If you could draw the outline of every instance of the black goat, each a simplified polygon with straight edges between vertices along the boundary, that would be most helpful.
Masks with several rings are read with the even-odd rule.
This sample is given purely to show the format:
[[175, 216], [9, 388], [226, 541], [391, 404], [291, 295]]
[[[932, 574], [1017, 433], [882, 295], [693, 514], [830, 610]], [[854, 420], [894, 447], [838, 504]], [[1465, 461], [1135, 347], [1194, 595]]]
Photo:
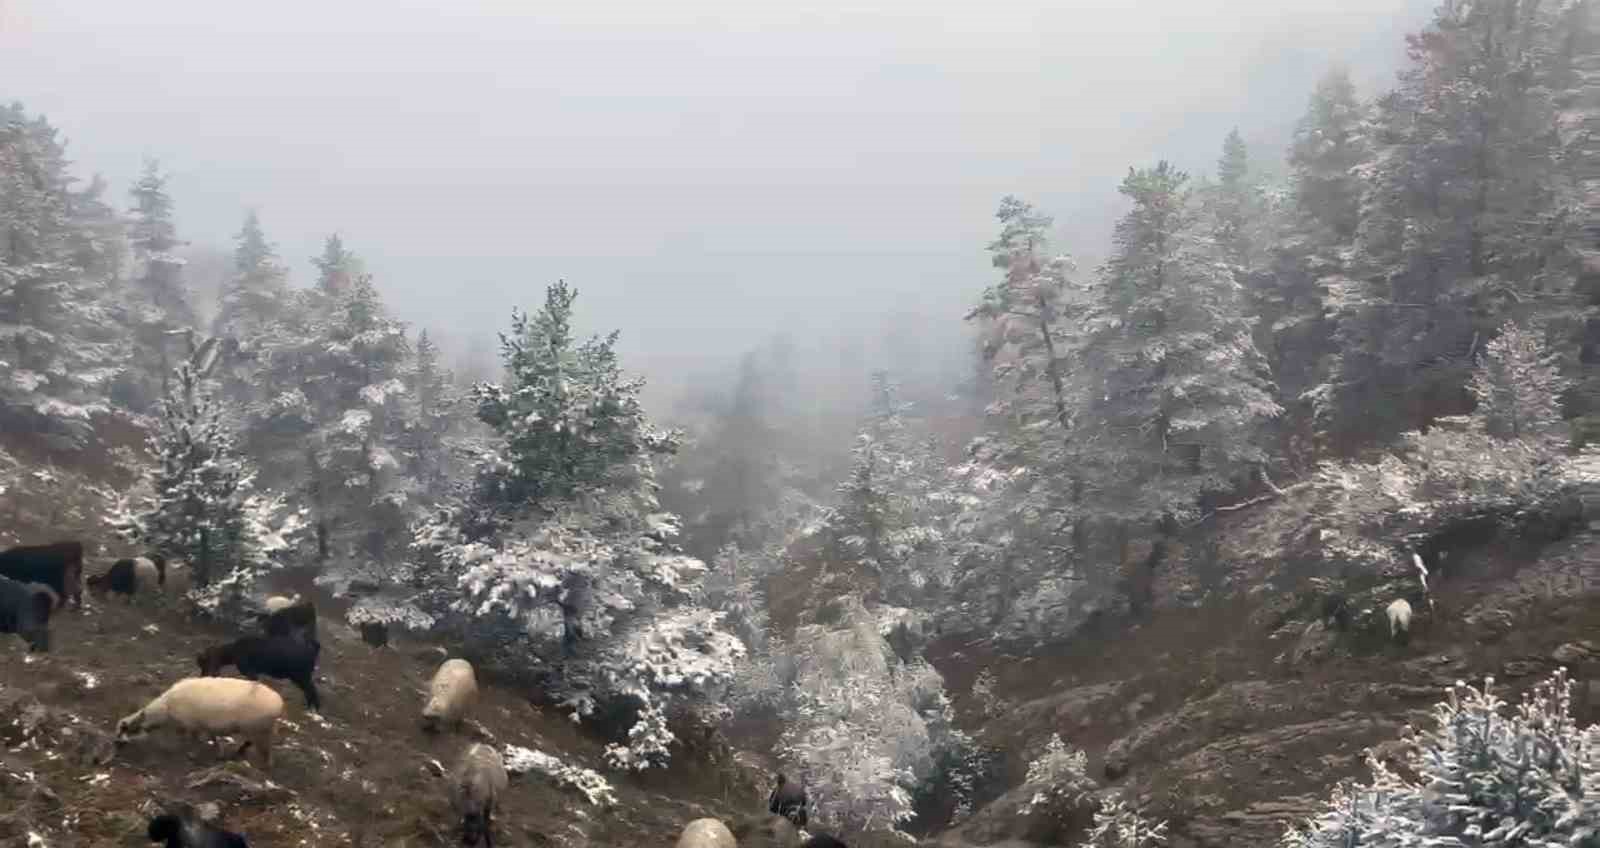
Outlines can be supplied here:
[[147, 833], [150, 842], [164, 842], [165, 848], [248, 848], [248, 843], [242, 835], [216, 827], [200, 820], [191, 813], [181, 815], [165, 814], [154, 816], [149, 822]]
[[215, 677], [226, 666], [236, 666], [243, 677], [253, 680], [262, 675], [292, 682], [305, 693], [308, 710], [320, 710], [320, 700], [314, 682], [315, 667], [320, 651], [320, 642], [314, 639], [304, 641], [286, 636], [246, 636], [227, 643], [211, 646], [196, 657], [202, 677]]
[[816, 833], [804, 842], [802, 848], [849, 848], [845, 843], [833, 836], [825, 833]]
[[798, 828], [804, 828], [807, 821], [808, 800], [804, 787], [797, 784], [789, 784], [785, 775], [780, 772], [776, 777], [777, 785], [769, 797], [769, 812], [787, 818]]
[[306, 600], [294, 605], [268, 613], [264, 616], [264, 631], [267, 636], [296, 637], [308, 642], [316, 641], [317, 633], [316, 609], [310, 601]]
[[49, 587], [35, 583], [23, 583], [0, 576], [0, 633], [15, 633], [28, 644], [30, 652], [48, 652], [50, 646], [49, 619], [56, 602], [56, 595]]

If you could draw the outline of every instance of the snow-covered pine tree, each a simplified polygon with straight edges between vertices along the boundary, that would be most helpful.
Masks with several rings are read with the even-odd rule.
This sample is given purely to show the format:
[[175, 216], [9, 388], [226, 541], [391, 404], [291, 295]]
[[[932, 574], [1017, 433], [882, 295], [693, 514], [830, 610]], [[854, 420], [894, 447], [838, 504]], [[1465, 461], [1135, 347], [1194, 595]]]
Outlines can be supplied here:
[[1115, 252], [1104, 268], [1104, 302], [1092, 345], [1098, 379], [1093, 428], [1097, 452], [1116, 480], [1094, 499], [1098, 508], [1116, 522], [1135, 524], [1192, 518], [1201, 494], [1228, 490], [1266, 459], [1260, 440], [1262, 424], [1279, 414], [1263, 359], [1252, 341], [1251, 326], [1239, 286], [1212, 239], [1199, 227], [1186, 188], [1187, 176], [1164, 161], [1153, 168], [1131, 170], [1120, 189], [1134, 207], [1115, 227]]
[[147, 543], [167, 556], [190, 562], [198, 585], [203, 586], [224, 575], [222, 570], [250, 560], [255, 553], [244, 507], [253, 486], [253, 475], [213, 397], [203, 389], [201, 363], [184, 362], [177, 369], [164, 402], [159, 432], [151, 437], [151, 447], [159, 462], [154, 481], [155, 501], [141, 523]]
[[1255, 288], [1260, 324], [1256, 338], [1272, 359], [1273, 371], [1287, 415], [1284, 451], [1293, 464], [1307, 469], [1313, 461], [1317, 439], [1317, 414], [1324, 408], [1331, 357], [1336, 353], [1332, 338], [1334, 326], [1326, 314], [1326, 289], [1349, 270], [1350, 246], [1356, 233], [1362, 184], [1357, 169], [1370, 158], [1364, 122], [1365, 113], [1347, 71], [1335, 67], [1318, 83], [1298, 124], [1289, 152], [1291, 207], [1275, 230], [1271, 271]]
[[478, 468], [478, 483], [469, 504], [417, 528], [417, 556], [429, 564], [422, 576], [435, 587], [453, 585], [458, 594], [454, 609], [476, 618], [480, 634], [507, 620], [518, 637], [533, 636], [533, 649], [558, 662], [562, 679], [555, 684], [581, 716], [590, 712], [598, 699], [631, 701], [639, 714], [628, 745], [609, 748], [606, 760], [615, 767], [641, 769], [665, 764], [673, 737], [666, 723], [675, 702], [699, 709], [717, 705], [745, 648], [722, 624], [725, 615], [695, 604], [706, 566], [679, 552], [672, 543], [679, 530], [676, 516], [660, 511], [653, 460], [676, 449], [680, 435], [654, 429], [638, 401], [643, 382], [624, 375], [614, 351], [617, 334], [578, 342], [571, 329], [576, 291], [562, 282], [548, 288], [545, 307], [533, 316], [514, 311], [511, 332], [501, 337], [508, 383], [476, 386], [479, 416], [498, 436]]
[[479, 418], [505, 439], [505, 465], [484, 482], [493, 490], [488, 499], [516, 508], [562, 498], [603, 483], [620, 465], [654, 455], [671, 454], [677, 447], [677, 435], [657, 431], [647, 423], [640, 399], [643, 381], [624, 376], [614, 349], [618, 333], [577, 342], [570, 323], [577, 292], [561, 280], [547, 290], [545, 307], [534, 315], [513, 311], [511, 333], [500, 336], [510, 385], [482, 384], [475, 389]]
[[288, 272], [277, 255], [275, 246], [267, 240], [256, 212], [251, 210], [236, 237], [233, 259], [233, 275], [224, 286], [213, 327], [217, 335], [231, 338], [238, 342], [258, 338], [275, 322], [282, 319], [289, 293], [287, 284]]
[[1468, 385], [1478, 402], [1477, 416], [1482, 418], [1488, 432], [1497, 438], [1542, 441], [1556, 437], [1561, 425], [1560, 397], [1572, 383], [1561, 374], [1558, 358], [1549, 351], [1539, 332], [1508, 321], [1493, 340], [1488, 342]]
[[196, 319], [183, 278], [184, 260], [175, 252], [180, 246], [173, 217], [173, 202], [166, 189], [167, 177], [156, 160], [146, 159], [141, 177], [129, 191], [133, 201], [128, 233], [137, 269], [131, 283], [124, 288], [124, 316], [134, 335], [134, 361], [118, 399], [137, 412], [147, 411], [168, 394], [175, 361], [182, 357], [176, 350], [176, 333], [196, 327]]
[[67, 440], [62, 445], [79, 445], [87, 437], [90, 414], [105, 407], [106, 388], [125, 369], [128, 336], [106, 296], [113, 283], [121, 248], [120, 227], [97, 197], [99, 183], [82, 192], [73, 192], [63, 144], [56, 130], [42, 117], [30, 117], [19, 104], [0, 108], [0, 285], [0, 405], [7, 427]]
[[1254, 245], [1250, 228], [1259, 211], [1257, 199], [1249, 164], [1248, 150], [1238, 129], [1234, 127], [1225, 138], [1217, 169], [1217, 182], [1208, 193], [1214, 236], [1226, 261], [1241, 269], [1245, 269], [1253, 259]]
[[1346, 444], [1424, 426], [1433, 417], [1462, 413], [1474, 339], [1489, 337], [1510, 316], [1559, 321], [1572, 319], [1569, 296], [1580, 266], [1571, 251], [1583, 243], [1571, 185], [1581, 177], [1575, 159], [1562, 155], [1556, 97], [1568, 87], [1577, 24], [1571, 19], [1585, 4], [1526, 3], [1515, 0], [1441, 4], [1424, 30], [1408, 38], [1410, 61], [1394, 91], [1379, 99], [1367, 135], [1376, 155], [1358, 171], [1363, 188], [1355, 255], [1348, 278], [1330, 283], [1329, 308], [1336, 317], [1339, 352], [1322, 397], [1326, 429]]
[[417, 483], [417, 494], [424, 503], [433, 503], [448, 495], [457, 469], [453, 458], [458, 453], [451, 437], [461, 422], [462, 398], [454, 383], [454, 376], [443, 366], [439, 349], [425, 329], [418, 334], [409, 368], [405, 369], [403, 377], [408, 389], [410, 405], [405, 425], [397, 440], [405, 472]]
[[1368, 160], [1369, 152], [1363, 124], [1365, 113], [1347, 69], [1335, 67], [1320, 80], [1309, 100], [1306, 112], [1296, 126], [1289, 154], [1295, 208], [1301, 218], [1319, 230], [1319, 241], [1328, 244], [1348, 243], [1355, 235], [1360, 208], [1361, 180], [1355, 169]]

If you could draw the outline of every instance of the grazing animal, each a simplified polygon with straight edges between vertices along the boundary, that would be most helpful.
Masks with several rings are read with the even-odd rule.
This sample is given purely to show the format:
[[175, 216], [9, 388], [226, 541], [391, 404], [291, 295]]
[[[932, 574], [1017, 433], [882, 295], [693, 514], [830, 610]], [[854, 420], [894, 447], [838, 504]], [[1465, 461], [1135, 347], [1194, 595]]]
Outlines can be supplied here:
[[124, 595], [131, 604], [135, 593], [157, 591], [163, 581], [163, 570], [149, 557], [119, 559], [105, 573], [90, 576], [86, 582], [91, 591], [103, 593], [109, 591]]
[[804, 842], [802, 848], [849, 848], [844, 842], [829, 834], [823, 833], [816, 833]]
[[686, 825], [676, 843], [676, 848], [739, 848], [732, 833], [724, 823], [714, 818], [702, 818], [692, 821]]
[[320, 643], [313, 639], [308, 642], [284, 636], [246, 636], [227, 643], [215, 645], [201, 652], [197, 657], [201, 677], [219, 677], [221, 669], [235, 665], [244, 678], [254, 680], [261, 675], [286, 680], [296, 685], [305, 695], [308, 710], [320, 710], [320, 699], [314, 683], [314, 673], [320, 650]]
[[731, 830], [740, 848], [799, 848], [801, 841], [800, 833], [788, 819], [778, 815], [744, 817], [734, 823]]
[[388, 643], [388, 628], [385, 622], [366, 622], [360, 625], [360, 631], [363, 641], [367, 644], [374, 647], [385, 647]]
[[179, 815], [165, 814], [153, 816], [146, 831], [150, 842], [163, 842], [167, 848], [248, 848], [248, 843], [242, 835], [216, 827], [199, 819], [191, 813], [187, 812]]
[[450, 790], [450, 799], [453, 810], [459, 815], [462, 845], [476, 845], [481, 837], [485, 845], [492, 848], [492, 813], [502, 794], [506, 791], [508, 780], [501, 755], [494, 747], [481, 743], [472, 743], [464, 752], [454, 770]]
[[806, 791], [802, 785], [788, 783], [785, 774], [779, 773], [776, 777], [776, 786], [769, 797], [769, 812], [788, 818], [798, 829], [806, 826], [808, 801]]
[[50, 587], [64, 603], [69, 600], [82, 609], [83, 545], [76, 541], [60, 541], [46, 545], [20, 546], [0, 552], [0, 575], [24, 583], [39, 583]]
[[1409, 630], [1412, 613], [1412, 607], [1406, 599], [1400, 597], [1387, 606], [1387, 615], [1392, 637], [1403, 644], [1409, 641]]
[[288, 608], [296, 604], [298, 600], [298, 595], [295, 599], [279, 595], [275, 595], [267, 598], [264, 603], [264, 607], [269, 614]]
[[121, 719], [117, 726], [116, 741], [119, 746], [129, 743], [135, 736], [170, 725], [187, 734], [208, 737], [238, 733], [246, 737], [236, 754], [243, 754], [252, 747], [258, 749], [263, 767], [270, 767], [272, 742], [276, 723], [284, 711], [284, 702], [276, 692], [261, 683], [233, 678], [197, 677], [180, 680], [141, 709]]
[[265, 619], [264, 629], [267, 636], [295, 636], [306, 641], [315, 641], [317, 637], [316, 611], [314, 605], [307, 599], [280, 609], [268, 612]]
[[472, 664], [463, 659], [448, 659], [440, 665], [430, 683], [429, 698], [422, 711], [423, 730], [436, 731], [446, 724], [459, 728], [470, 710], [475, 706], [479, 693]]
[[8, 578], [0, 577], [0, 633], [15, 633], [29, 645], [29, 652], [48, 652], [50, 647], [49, 619], [58, 599], [53, 590], [41, 584], [33, 583], [22, 583]]

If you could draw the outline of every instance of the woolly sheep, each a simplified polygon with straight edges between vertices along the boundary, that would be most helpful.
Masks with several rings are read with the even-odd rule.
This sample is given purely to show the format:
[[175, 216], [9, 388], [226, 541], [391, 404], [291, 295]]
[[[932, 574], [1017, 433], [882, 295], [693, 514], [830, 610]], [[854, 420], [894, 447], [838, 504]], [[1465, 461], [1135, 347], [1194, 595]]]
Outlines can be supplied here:
[[275, 595], [267, 598], [264, 604], [265, 609], [269, 614], [293, 606], [298, 602], [298, 595], [292, 598], [279, 595]]
[[148, 839], [152, 842], [162, 842], [166, 848], [248, 848], [248, 843], [242, 835], [216, 827], [199, 819], [190, 812], [179, 815], [163, 814], [152, 817], [147, 828]]
[[1391, 637], [1403, 643], [1409, 636], [1409, 628], [1412, 615], [1412, 607], [1406, 599], [1400, 597], [1387, 606], [1387, 616], [1391, 632]]
[[451, 806], [459, 818], [463, 845], [476, 845], [480, 837], [488, 848], [492, 848], [492, 812], [509, 784], [501, 754], [493, 747], [480, 743], [472, 743], [464, 752], [453, 772], [450, 793]]
[[440, 665], [431, 681], [428, 700], [422, 712], [422, 722], [424, 730], [437, 731], [444, 723], [459, 728], [470, 710], [475, 706], [479, 694], [472, 665], [464, 659], [449, 659]]
[[693, 821], [686, 825], [676, 843], [676, 848], [739, 848], [731, 831], [720, 820], [713, 818], [702, 818]]
[[136, 734], [141, 735], [168, 725], [174, 725], [180, 732], [205, 737], [239, 733], [246, 737], [237, 753], [242, 754], [253, 746], [259, 750], [263, 767], [271, 765], [271, 748], [276, 723], [284, 710], [284, 702], [276, 692], [261, 683], [234, 678], [196, 677], [178, 681], [143, 708], [121, 719], [117, 726], [116, 740], [119, 745], [128, 744]]

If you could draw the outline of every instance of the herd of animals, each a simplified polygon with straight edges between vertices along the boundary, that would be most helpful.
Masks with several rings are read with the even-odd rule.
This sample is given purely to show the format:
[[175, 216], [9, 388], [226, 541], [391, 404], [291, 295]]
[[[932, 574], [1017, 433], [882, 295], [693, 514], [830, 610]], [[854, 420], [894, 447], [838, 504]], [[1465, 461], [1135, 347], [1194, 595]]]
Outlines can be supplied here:
[[[196, 656], [199, 676], [183, 678], [117, 724], [115, 742], [120, 748], [160, 728], [171, 728], [188, 737], [209, 740], [236, 735], [244, 738], [233, 757], [253, 751], [263, 769], [270, 768], [275, 729], [285, 705], [277, 691], [257, 681], [262, 676], [285, 680], [303, 691], [309, 711], [321, 708], [314, 678], [320, 652], [315, 607], [309, 600], [273, 596], [263, 603], [261, 632], [209, 647]], [[83, 544], [72, 540], [49, 544], [14, 547], [0, 553], [0, 633], [17, 634], [33, 653], [50, 650], [49, 622], [52, 613], [70, 603], [81, 611], [83, 584], [99, 595], [121, 595], [130, 603], [139, 594], [181, 596], [191, 589], [189, 567], [154, 554], [117, 560], [109, 569], [84, 580]], [[492, 746], [473, 742], [463, 750], [450, 776], [449, 795], [463, 844], [493, 846], [492, 816], [509, 783], [502, 754]], [[808, 798], [803, 785], [792, 783], [780, 772], [768, 802], [769, 819], [751, 818], [730, 827], [714, 817], [692, 821], [682, 830], [676, 848], [737, 848], [741, 839], [764, 836], [760, 844], [802, 845], [799, 832], [807, 825]], [[459, 730], [479, 698], [474, 666], [462, 658], [444, 660], [433, 676], [420, 717], [424, 731]], [[192, 808], [152, 816], [147, 829], [148, 840], [173, 848], [248, 848], [246, 838], [202, 819]], [[845, 848], [845, 844], [829, 834], [815, 833], [807, 836], [802, 848]], [[219, 676], [232, 665], [244, 679]]]

